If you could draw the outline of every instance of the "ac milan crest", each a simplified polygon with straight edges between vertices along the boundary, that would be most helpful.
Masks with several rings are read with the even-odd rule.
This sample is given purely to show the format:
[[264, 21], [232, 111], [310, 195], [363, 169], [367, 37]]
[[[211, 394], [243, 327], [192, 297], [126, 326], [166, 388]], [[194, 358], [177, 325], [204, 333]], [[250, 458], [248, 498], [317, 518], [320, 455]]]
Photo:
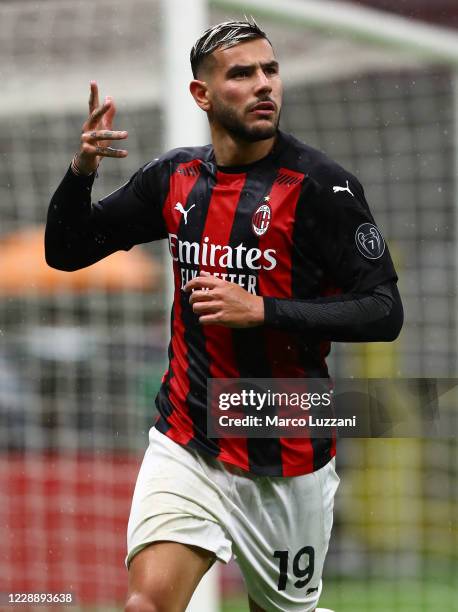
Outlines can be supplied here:
[[252, 229], [256, 236], [261, 236], [266, 233], [270, 225], [272, 213], [269, 204], [261, 204], [256, 210], [253, 215], [252, 220]]

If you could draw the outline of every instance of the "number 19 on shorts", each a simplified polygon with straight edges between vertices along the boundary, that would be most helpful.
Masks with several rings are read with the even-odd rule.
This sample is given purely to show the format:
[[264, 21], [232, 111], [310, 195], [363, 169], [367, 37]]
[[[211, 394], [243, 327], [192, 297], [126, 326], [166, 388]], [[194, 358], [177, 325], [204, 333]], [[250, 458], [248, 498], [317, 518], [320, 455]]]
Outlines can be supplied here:
[[[303, 588], [309, 583], [312, 578], [314, 573], [315, 555], [314, 548], [310, 546], [305, 546], [296, 552], [292, 560], [292, 575], [297, 579], [293, 583], [294, 587], [299, 588]], [[288, 571], [291, 563], [290, 556], [290, 551], [286, 550], [278, 550], [274, 552], [274, 557], [279, 561], [279, 569], [278, 590], [282, 591], [286, 589], [288, 580]]]

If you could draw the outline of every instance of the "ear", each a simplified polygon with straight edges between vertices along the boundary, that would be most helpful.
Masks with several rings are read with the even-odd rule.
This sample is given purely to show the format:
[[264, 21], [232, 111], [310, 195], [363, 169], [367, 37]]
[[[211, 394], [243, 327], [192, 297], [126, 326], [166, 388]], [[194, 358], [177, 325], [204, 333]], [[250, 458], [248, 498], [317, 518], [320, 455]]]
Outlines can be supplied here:
[[208, 88], [206, 82], [195, 79], [191, 81], [189, 88], [191, 93], [197, 104], [200, 108], [206, 112], [210, 110], [211, 105], [208, 96]]

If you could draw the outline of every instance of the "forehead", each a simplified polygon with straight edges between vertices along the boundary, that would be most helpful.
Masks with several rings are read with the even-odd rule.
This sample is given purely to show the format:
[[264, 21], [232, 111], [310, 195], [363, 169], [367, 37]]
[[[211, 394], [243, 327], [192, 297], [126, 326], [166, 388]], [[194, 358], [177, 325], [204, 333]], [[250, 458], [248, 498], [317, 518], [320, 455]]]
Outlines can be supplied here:
[[235, 64], [240, 65], [263, 64], [268, 63], [275, 60], [274, 52], [270, 43], [266, 39], [260, 38], [240, 43], [232, 47], [226, 48], [220, 48], [214, 51], [212, 55], [215, 63], [215, 67], [219, 70], [226, 70]]

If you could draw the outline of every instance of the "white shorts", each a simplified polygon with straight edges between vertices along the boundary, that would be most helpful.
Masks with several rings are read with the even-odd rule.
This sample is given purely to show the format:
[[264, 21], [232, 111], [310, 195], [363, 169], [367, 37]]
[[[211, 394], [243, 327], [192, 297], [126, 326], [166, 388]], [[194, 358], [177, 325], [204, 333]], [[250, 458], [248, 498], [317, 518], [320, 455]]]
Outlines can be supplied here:
[[220, 561], [228, 563], [233, 553], [241, 569], [250, 597], [267, 611], [308, 612], [315, 609], [322, 590], [321, 577], [332, 526], [334, 496], [339, 483], [334, 459], [314, 473], [293, 477], [276, 477], [256, 476], [180, 446], [152, 427], [149, 434], [150, 443], [140, 469], [133, 497], [127, 535], [128, 553], [126, 560], [127, 567], [135, 554], [154, 541], [171, 541], [197, 546], [213, 552]]

